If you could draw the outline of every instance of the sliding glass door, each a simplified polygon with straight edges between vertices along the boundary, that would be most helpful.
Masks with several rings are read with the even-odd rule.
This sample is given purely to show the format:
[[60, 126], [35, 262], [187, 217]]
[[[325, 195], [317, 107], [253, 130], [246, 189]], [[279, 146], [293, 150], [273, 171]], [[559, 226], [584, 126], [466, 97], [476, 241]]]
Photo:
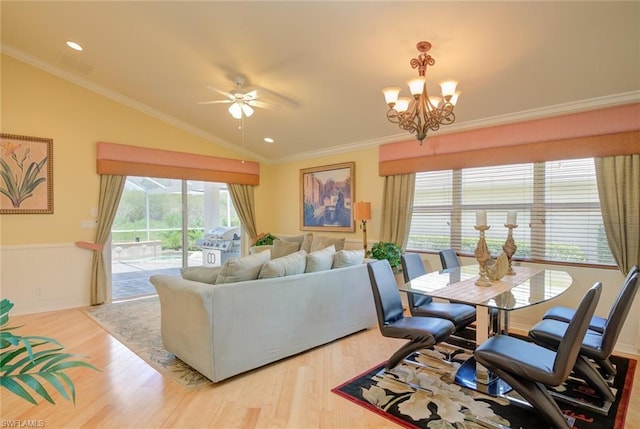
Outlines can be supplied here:
[[111, 256], [112, 282], [112, 300], [119, 300], [152, 294], [156, 292], [148, 280], [150, 275], [160, 273], [179, 275], [182, 267], [208, 265], [204, 237], [213, 230], [221, 230], [239, 226], [239, 221], [225, 184], [198, 181], [141, 177], [128, 177], [112, 228]]

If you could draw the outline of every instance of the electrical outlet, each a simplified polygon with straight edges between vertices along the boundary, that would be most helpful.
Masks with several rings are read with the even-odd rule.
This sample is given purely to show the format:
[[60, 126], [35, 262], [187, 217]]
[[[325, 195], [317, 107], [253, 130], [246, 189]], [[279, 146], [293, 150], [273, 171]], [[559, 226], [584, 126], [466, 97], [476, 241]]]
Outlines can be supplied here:
[[81, 223], [81, 228], [86, 229], [93, 229], [97, 228], [97, 220], [82, 220]]
[[42, 296], [42, 289], [40, 287], [36, 287], [35, 289], [34, 287], [34, 296], [38, 297]]

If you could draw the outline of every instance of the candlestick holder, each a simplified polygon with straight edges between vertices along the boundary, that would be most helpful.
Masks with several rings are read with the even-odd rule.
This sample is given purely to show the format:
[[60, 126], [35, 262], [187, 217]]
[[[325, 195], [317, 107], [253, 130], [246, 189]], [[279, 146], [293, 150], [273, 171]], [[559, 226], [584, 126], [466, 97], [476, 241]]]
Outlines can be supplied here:
[[491, 256], [485, 240], [485, 231], [491, 227], [486, 225], [482, 225], [480, 226], [474, 226], [475, 229], [479, 231], [479, 240], [476, 248], [474, 254], [480, 266], [479, 279], [474, 283], [479, 286], [491, 286], [489, 278], [487, 274], [487, 263], [491, 258]]
[[516, 274], [512, 267], [512, 256], [516, 253], [517, 247], [513, 238], [513, 229], [517, 228], [519, 225], [511, 224], [505, 224], [504, 226], [508, 228], [508, 235], [504, 245], [503, 244], [502, 248], [508, 258], [509, 268], [506, 274], [509, 275], [514, 275]]

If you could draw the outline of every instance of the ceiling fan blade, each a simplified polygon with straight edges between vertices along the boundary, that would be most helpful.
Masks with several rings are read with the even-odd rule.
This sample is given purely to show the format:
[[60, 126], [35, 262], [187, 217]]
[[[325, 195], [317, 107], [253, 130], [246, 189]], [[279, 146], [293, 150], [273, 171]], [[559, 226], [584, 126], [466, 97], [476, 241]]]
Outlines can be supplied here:
[[273, 103], [256, 100], [250, 100], [246, 102], [248, 104], [255, 107], [271, 109], [279, 109], [281, 106], [277, 104]]
[[196, 103], [202, 105], [207, 104], [216, 104], [227, 103], [231, 103], [234, 101], [230, 100], [213, 100], [209, 101], [205, 101]]
[[235, 100], [235, 99], [234, 95], [226, 91], [223, 91], [213, 87], [209, 86], [207, 86], [207, 88], [222, 95], [223, 95], [231, 100]]
[[257, 90], [254, 89], [244, 94], [243, 97], [245, 101], [249, 101], [254, 100], [257, 98], [258, 94], [257, 95]]

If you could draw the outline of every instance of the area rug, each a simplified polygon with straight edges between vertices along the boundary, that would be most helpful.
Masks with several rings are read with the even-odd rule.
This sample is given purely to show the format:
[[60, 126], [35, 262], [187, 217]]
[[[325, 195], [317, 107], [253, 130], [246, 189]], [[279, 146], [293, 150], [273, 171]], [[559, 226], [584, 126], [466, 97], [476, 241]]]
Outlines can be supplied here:
[[85, 308], [85, 313], [89, 316], [114, 337], [163, 375], [190, 391], [206, 386], [211, 381], [172, 354], [165, 350], [162, 344], [160, 329], [160, 304], [157, 296]]
[[[492, 396], [456, 385], [453, 381], [459, 365], [472, 355], [468, 352], [461, 352], [451, 359], [452, 363], [446, 362], [445, 356], [451, 357], [450, 350], [423, 350], [411, 356], [408, 363], [401, 364], [390, 373], [384, 371], [383, 363], [333, 389], [333, 392], [406, 428], [487, 428], [496, 427], [534, 429], [549, 427], [547, 423], [535, 409], [511, 405], [507, 399]], [[563, 413], [575, 419], [572, 429], [623, 429], [636, 365], [636, 361], [614, 356], [612, 360], [618, 371], [614, 384], [616, 398], [607, 416], [580, 407], [559, 403]], [[587, 401], [594, 392], [578, 380], [571, 381], [581, 385], [564, 385], [556, 388], [567, 396], [577, 396]]]

